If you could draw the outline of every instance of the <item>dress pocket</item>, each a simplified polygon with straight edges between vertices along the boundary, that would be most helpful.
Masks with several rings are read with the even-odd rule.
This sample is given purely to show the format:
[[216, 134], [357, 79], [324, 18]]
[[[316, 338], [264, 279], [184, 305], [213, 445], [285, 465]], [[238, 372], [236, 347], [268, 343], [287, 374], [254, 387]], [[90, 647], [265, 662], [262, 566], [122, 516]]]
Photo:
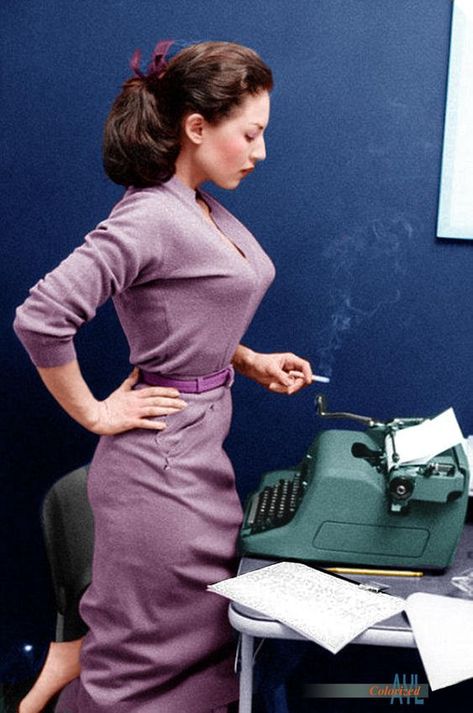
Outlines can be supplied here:
[[155, 437], [157, 443], [164, 455], [168, 458], [182, 455], [192, 448], [199, 447], [200, 443], [205, 442], [206, 422], [209, 415], [213, 410], [214, 404], [206, 402], [202, 403], [196, 402], [189, 402], [186, 408], [174, 414], [169, 414], [164, 417], [160, 417], [166, 424], [166, 428], [161, 431], [157, 431]]

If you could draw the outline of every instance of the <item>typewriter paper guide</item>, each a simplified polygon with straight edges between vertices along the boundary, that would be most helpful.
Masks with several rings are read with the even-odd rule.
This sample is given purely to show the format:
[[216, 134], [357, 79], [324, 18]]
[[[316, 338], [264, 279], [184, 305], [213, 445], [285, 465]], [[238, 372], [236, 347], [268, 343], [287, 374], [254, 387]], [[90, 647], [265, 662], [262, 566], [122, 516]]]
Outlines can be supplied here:
[[277, 620], [332, 652], [336, 653], [372, 625], [403, 611], [405, 604], [403, 599], [380, 593], [374, 593], [361, 589], [358, 585], [299, 563], [281, 562], [209, 586], [208, 590], [214, 592]]
[[[463, 442], [464, 438], [453, 410], [450, 408], [433, 419], [428, 419], [417, 425], [402, 429], [395, 432], [395, 445], [398, 458], [397, 465], [412, 463], [425, 464], [435, 456]], [[393, 443], [389, 435], [385, 442], [385, 447], [389, 471], [395, 463], [393, 459]]]

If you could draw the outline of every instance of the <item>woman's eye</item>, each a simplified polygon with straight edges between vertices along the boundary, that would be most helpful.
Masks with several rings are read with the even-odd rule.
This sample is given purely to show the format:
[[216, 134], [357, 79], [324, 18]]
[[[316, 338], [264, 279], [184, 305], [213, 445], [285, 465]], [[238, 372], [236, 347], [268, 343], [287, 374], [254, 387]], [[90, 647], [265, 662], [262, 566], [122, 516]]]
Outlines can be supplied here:
[[256, 139], [258, 137], [255, 135], [246, 134], [246, 139], [250, 141], [252, 141]]

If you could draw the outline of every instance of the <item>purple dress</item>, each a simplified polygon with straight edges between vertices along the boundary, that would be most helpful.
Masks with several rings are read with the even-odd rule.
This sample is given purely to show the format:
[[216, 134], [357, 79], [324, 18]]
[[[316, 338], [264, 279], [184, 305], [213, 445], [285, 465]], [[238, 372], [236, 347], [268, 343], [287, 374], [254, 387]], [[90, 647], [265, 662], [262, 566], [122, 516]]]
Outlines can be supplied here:
[[[64, 689], [56, 708], [59, 713], [202, 713], [239, 698], [234, 670], [234, 638], [227, 619], [227, 601], [206, 590], [206, 585], [235, 574], [235, 547], [242, 514], [231, 464], [222, 446], [232, 419], [230, 384], [201, 394], [184, 394], [187, 408], [165, 418], [168, 428], [159, 432], [138, 429], [100, 439], [89, 473], [89, 496], [95, 518], [95, 543], [92, 582], [81, 600], [80, 613], [89, 628], [81, 651], [81, 676]], [[227, 367], [275, 273], [272, 264], [249, 231], [209, 194], [202, 193], [220, 230], [240, 249], [234, 249], [204, 217], [193, 190], [174, 177], [164, 185], [143, 189], [128, 189], [107, 220], [100, 223], [79, 248], [35, 286], [26, 302], [18, 309], [14, 328], [37, 366], [57, 366], [75, 359], [73, 337], [79, 327], [94, 315], [98, 306], [111, 296], [130, 346], [130, 362], [146, 370], [188, 379]]]

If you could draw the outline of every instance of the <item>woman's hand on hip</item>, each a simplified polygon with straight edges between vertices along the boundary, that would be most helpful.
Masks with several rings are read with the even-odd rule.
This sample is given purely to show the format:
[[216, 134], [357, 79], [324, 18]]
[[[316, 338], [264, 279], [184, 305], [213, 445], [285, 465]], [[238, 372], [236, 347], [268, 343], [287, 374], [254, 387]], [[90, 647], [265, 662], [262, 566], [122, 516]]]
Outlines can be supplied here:
[[292, 353], [280, 353], [266, 354], [258, 353], [240, 345], [233, 359], [234, 366], [242, 374], [256, 381], [271, 391], [291, 395], [312, 382], [312, 370], [308, 361]]
[[135, 368], [122, 384], [103, 401], [98, 401], [95, 422], [89, 426], [89, 430], [100, 435], [112, 435], [138, 428], [154, 430], [163, 430], [166, 426], [165, 422], [153, 419], [178, 412], [187, 406], [186, 402], [181, 399], [179, 391], [174, 388], [151, 386], [135, 390], [134, 388], [139, 378], [139, 369]]

